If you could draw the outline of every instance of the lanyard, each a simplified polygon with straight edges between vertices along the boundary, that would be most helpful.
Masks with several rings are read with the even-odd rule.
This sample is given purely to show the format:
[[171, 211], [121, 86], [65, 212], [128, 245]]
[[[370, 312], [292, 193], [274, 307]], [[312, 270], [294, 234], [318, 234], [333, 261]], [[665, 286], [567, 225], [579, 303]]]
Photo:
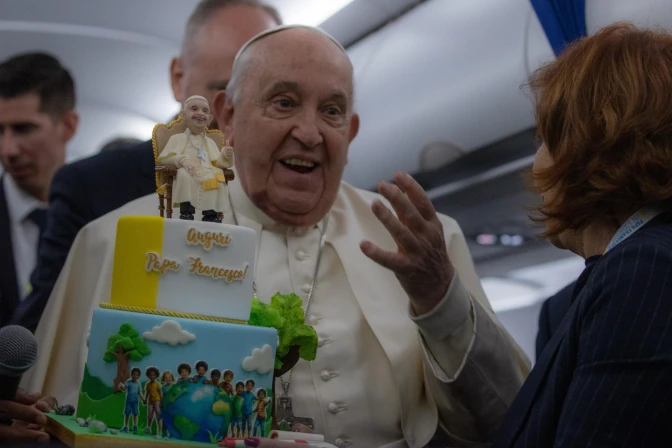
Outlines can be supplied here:
[[605, 254], [633, 234], [650, 221], [665, 211], [662, 207], [651, 206], [649, 207], [645, 207], [639, 210], [623, 223], [612, 238], [604, 253]]

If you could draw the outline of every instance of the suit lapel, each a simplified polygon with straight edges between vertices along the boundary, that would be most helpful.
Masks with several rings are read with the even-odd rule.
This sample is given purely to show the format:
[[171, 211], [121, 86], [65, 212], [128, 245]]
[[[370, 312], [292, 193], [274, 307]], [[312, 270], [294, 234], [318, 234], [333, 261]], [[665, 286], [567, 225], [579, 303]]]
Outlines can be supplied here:
[[528, 419], [540, 390], [546, 379], [557, 355], [558, 350], [575, 315], [580, 301], [577, 299], [594, 267], [594, 262], [583, 271], [572, 292], [572, 303], [549, 342], [542, 352], [533, 369], [514, 400], [501, 427], [497, 440], [493, 447], [512, 446]]
[[144, 142], [133, 150], [139, 151], [140, 156], [139, 161], [135, 168], [139, 170], [140, 179], [144, 179], [137, 185], [138, 191], [138, 198], [145, 195], [157, 188], [156, 183], [156, 176], [154, 155], [151, 141]]
[[19, 295], [17, 278], [12, 245], [10, 218], [3, 185], [3, 177], [0, 177], [0, 326], [5, 325], [10, 318], [19, 301]]

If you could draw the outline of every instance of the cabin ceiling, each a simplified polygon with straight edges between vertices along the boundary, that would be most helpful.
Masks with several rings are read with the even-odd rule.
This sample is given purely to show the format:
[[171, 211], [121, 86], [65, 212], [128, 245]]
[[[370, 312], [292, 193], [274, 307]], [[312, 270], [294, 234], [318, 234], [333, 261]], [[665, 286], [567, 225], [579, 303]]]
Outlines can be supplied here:
[[[455, 218], [463, 228], [476, 263], [486, 271], [498, 272], [497, 260], [508, 260], [509, 267], [564, 255], [536, 239], [525, 209], [538, 199], [526, 190], [520, 171], [530, 166], [535, 149], [533, 107], [523, 85], [532, 70], [555, 57], [528, 0], [267, 0], [277, 6], [287, 23], [317, 23], [344, 5], [342, 9], [322, 23], [323, 27], [347, 46], [355, 68], [356, 108], [361, 117], [361, 130], [351, 146], [344, 180], [358, 187], [372, 189], [378, 180], [391, 179], [396, 170], [412, 172], [430, 193], [438, 210]], [[171, 58], [177, 54], [185, 23], [198, 0], [2, 0], [0, 11], [0, 60], [20, 51], [43, 50], [53, 53], [73, 72], [77, 85], [80, 130], [69, 148], [69, 161], [93, 154], [109, 139], [124, 136], [148, 139], [155, 123], [169, 120], [178, 110], [169, 86], [168, 68]], [[624, 19], [648, 26], [672, 27], [672, 11], [667, 0], [587, 0], [586, 17], [589, 34], [604, 25]], [[484, 246], [475, 242], [478, 235], [486, 232], [525, 236], [523, 246]]]

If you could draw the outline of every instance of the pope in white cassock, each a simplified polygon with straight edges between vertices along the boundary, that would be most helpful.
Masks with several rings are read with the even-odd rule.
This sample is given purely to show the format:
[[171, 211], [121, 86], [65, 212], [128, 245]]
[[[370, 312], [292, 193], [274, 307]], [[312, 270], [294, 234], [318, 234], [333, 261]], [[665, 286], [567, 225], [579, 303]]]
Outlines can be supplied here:
[[[320, 338], [316, 361], [300, 362], [275, 385], [292, 399], [293, 415], [314, 418], [315, 430], [337, 447], [424, 447], [433, 439], [450, 446], [488, 446], [530, 369], [526, 355], [496, 319], [479, 281], [462, 232], [454, 219], [436, 213], [426, 193], [407, 173], [397, 173], [394, 183], [380, 182], [379, 195], [354, 188], [341, 181], [350, 141], [358, 134], [359, 118], [353, 110], [353, 68], [342, 46], [318, 29], [294, 26], [278, 28], [255, 37], [239, 51], [226, 93], [218, 93], [214, 105], [215, 115], [236, 153], [236, 180], [229, 185], [231, 208], [224, 221], [254, 229], [259, 234], [255, 280], [259, 297], [267, 301], [275, 292], [300, 294], [307, 308], [307, 323], [314, 326]], [[56, 396], [61, 403], [76, 403], [87, 351], [86, 338], [92, 311], [100, 302], [109, 301], [116, 222], [121, 215], [156, 215], [156, 195], [149, 194], [87, 225], [78, 235], [37, 330], [40, 352], [39, 362], [24, 379], [25, 388]], [[283, 446], [266, 439], [258, 446]]]
[[233, 149], [227, 146], [220, 152], [216, 143], [206, 135], [206, 127], [212, 120], [209, 103], [203, 96], [193, 95], [184, 102], [182, 114], [187, 127], [185, 132], [171, 136], [157, 159], [157, 164], [174, 166], [178, 168], [172, 194], [173, 203], [180, 205], [180, 219], [194, 220], [195, 208], [203, 211], [203, 221], [222, 222], [217, 217], [217, 212], [224, 212], [228, 209], [227, 184], [222, 168], [231, 168], [233, 164]]

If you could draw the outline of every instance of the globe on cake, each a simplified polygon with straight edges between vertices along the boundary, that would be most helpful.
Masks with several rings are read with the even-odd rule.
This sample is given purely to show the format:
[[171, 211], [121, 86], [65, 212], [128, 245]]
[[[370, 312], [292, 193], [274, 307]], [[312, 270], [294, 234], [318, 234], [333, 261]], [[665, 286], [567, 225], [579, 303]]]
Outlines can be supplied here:
[[203, 442], [212, 442], [220, 440], [230, 425], [232, 417], [232, 398], [216, 386], [188, 382], [178, 384], [171, 390], [162, 406], [162, 415], [167, 434], [178, 434], [180, 439], [193, 440]]

